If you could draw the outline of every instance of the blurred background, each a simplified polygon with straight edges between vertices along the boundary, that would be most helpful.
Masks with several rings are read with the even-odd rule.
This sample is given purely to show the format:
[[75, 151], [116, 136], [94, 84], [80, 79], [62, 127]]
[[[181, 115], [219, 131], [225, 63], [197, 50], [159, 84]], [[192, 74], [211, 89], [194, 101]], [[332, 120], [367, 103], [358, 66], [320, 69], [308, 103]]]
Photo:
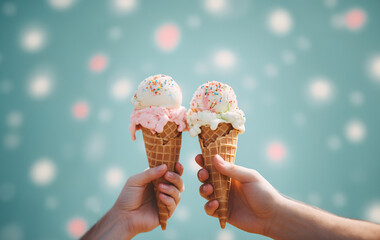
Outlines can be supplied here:
[[[240, 135], [236, 163], [257, 170], [283, 194], [342, 216], [380, 222], [380, 27], [380, 1], [322, 0], [265, 1], [235, 0], [158, 1], [150, 0], [0, 0], [0, 240], [38, 239], [43, 240], [77, 239], [98, 220], [113, 204], [128, 177], [142, 171], [148, 166], [141, 134], [132, 143], [128, 129], [132, 107], [130, 99], [139, 82], [148, 76], [160, 73], [171, 75], [183, 89], [184, 106], [188, 107], [193, 93], [199, 85], [207, 81], [216, 80], [230, 84], [237, 94], [240, 108], [246, 113], [246, 133]], [[243, 232], [229, 225], [222, 231], [217, 219], [208, 217], [203, 210], [204, 200], [198, 195], [197, 166], [193, 159], [200, 150], [197, 139], [184, 134], [180, 161], [185, 167], [184, 179], [186, 187], [182, 200], [164, 232], [159, 229], [139, 235], [135, 239], [211, 239], [222, 240], [267, 238]]]

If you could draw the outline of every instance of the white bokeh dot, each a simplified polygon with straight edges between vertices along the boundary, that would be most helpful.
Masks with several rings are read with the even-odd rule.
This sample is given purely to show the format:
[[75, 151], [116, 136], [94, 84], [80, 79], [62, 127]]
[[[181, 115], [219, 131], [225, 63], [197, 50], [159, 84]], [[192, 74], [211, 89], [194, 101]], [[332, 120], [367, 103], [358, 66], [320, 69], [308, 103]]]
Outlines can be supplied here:
[[14, 16], [16, 14], [17, 10], [17, 8], [14, 2], [6, 2], [2, 7], [2, 8], [4, 15], [9, 16]]
[[46, 208], [52, 210], [57, 208], [58, 204], [58, 199], [54, 196], [47, 196], [45, 199], [45, 204]]
[[264, 69], [266, 75], [271, 78], [278, 76], [278, 67], [276, 65], [272, 64], [267, 64]]
[[349, 95], [349, 99], [352, 105], [355, 106], [360, 106], [362, 105], [364, 101], [364, 97], [362, 93], [358, 91], [355, 91], [353, 92]]
[[376, 55], [378, 56], [375, 56], [370, 59], [368, 69], [369, 67], [369, 72], [372, 78], [376, 81], [380, 83], [380, 55]]
[[108, 34], [108, 35], [110, 39], [115, 41], [119, 40], [122, 36], [122, 32], [123, 33], [121, 28], [117, 26], [113, 26], [115, 27], [110, 28]]
[[339, 208], [341, 208], [345, 206], [347, 202], [347, 199], [345, 194], [341, 192], [337, 192], [335, 193], [334, 193], [332, 197], [332, 201], [334, 205], [335, 206]]
[[124, 183], [125, 176], [121, 168], [117, 167], [112, 167], [108, 169], [105, 174], [105, 179], [108, 186], [113, 187], [117, 187]]
[[295, 113], [293, 116], [293, 120], [296, 125], [301, 126], [305, 125], [306, 123], [306, 119], [307, 121], [305, 114], [298, 112], [299, 113]]
[[365, 215], [366, 220], [380, 224], [380, 200], [373, 202], [369, 204], [366, 208]]
[[309, 204], [316, 206], [320, 206], [321, 202], [322, 202], [322, 198], [320, 194], [316, 192], [312, 192], [310, 193], [309, 193], [307, 197]]
[[212, 14], [218, 15], [226, 13], [229, 7], [229, 2], [226, 0], [205, 0], [203, 1], [206, 11]]
[[104, 157], [106, 149], [106, 141], [103, 135], [104, 134], [96, 133], [92, 133], [86, 141], [84, 148], [84, 155], [86, 160], [91, 161], [98, 161]]
[[100, 122], [105, 123], [109, 122], [112, 118], [112, 113], [110, 109], [106, 108], [103, 108], [99, 110], [98, 117]]
[[23, 231], [22, 227], [18, 224], [14, 223], [9, 223], [9, 224], [2, 226], [0, 230], [0, 239], [3, 240], [22, 240], [23, 238]]
[[56, 166], [54, 162], [49, 158], [41, 158], [34, 162], [34, 163], [30, 171], [30, 176], [33, 183], [39, 186], [46, 186], [50, 184], [55, 180], [57, 172]]
[[190, 175], [197, 174], [197, 172], [201, 169], [199, 165], [196, 163], [195, 159], [196, 155], [191, 154], [188, 158], [188, 162], [187, 164], [189, 168], [191, 171]]
[[309, 50], [311, 48], [311, 44], [310, 40], [306, 37], [305, 36], [302, 36], [298, 37], [297, 41], [297, 45], [300, 50], [305, 51]]
[[331, 17], [331, 23], [332, 27], [336, 28], [337, 29], [343, 29], [341, 28], [345, 27], [345, 23], [344, 16], [340, 14], [336, 14]]
[[120, 101], [125, 100], [128, 98], [131, 91], [133, 87], [131, 82], [129, 79], [125, 78], [122, 78], [117, 80], [112, 84], [111, 89], [111, 96], [112, 96], [114, 100]]
[[48, 73], [50, 72], [41, 71], [32, 75], [29, 80], [28, 87], [28, 91], [30, 96], [35, 99], [41, 99], [45, 98], [51, 94], [53, 87], [53, 79], [52, 74]]
[[288, 34], [291, 30], [293, 26], [293, 22], [292, 18], [290, 14], [287, 10], [283, 9], [275, 9], [269, 14], [268, 25], [270, 30], [275, 34], [280, 36]]
[[49, 3], [51, 7], [57, 10], [64, 10], [68, 9], [74, 5], [75, 1], [76, 0], [49, 0]]
[[47, 35], [45, 30], [40, 27], [32, 26], [34, 27], [29, 27], [24, 30], [21, 35], [21, 45], [24, 50], [28, 52], [37, 52], [43, 48], [46, 44], [47, 40]]
[[235, 237], [232, 231], [225, 229], [224, 230], [220, 230], [217, 234], [217, 235], [216, 239], [219, 240], [234, 240], [235, 238]]
[[188, 23], [189, 28], [194, 29], [195, 29], [199, 28], [201, 24], [201, 20], [199, 16], [195, 15], [190, 15], [192, 16], [189, 16], [187, 20], [187, 25]]
[[0, 201], [5, 202], [11, 201], [14, 198], [16, 191], [15, 185], [11, 183], [7, 182], [0, 184]]
[[112, 0], [112, 3], [113, 9], [116, 13], [123, 14], [129, 13], [136, 9], [138, 2], [137, 0]]
[[352, 120], [348, 122], [345, 128], [345, 131], [346, 137], [350, 142], [357, 143], [362, 142], [366, 136], [367, 131], [365, 126], [363, 122], [359, 120]]
[[243, 85], [244, 89], [251, 91], [257, 88], [257, 80], [256, 82], [255, 78], [248, 76], [247, 76], [243, 78]]
[[94, 196], [89, 196], [91, 197], [86, 198], [85, 203], [85, 207], [90, 211], [94, 213], [100, 213], [101, 211], [100, 203], [99, 198], [98, 198]]
[[336, 6], [338, 2], [338, 0], [324, 0], [324, 3], [326, 7], [331, 9], [335, 7], [336, 7]]
[[340, 138], [338, 136], [334, 135], [333, 135], [329, 137], [328, 137], [327, 141], [327, 145], [329, 149], [335, 151], [341, 148], [342, 143], [341, 142]]
[[295, 56], [294, 52], [293, 52], [289, 50], [285, 50], [284, 52], [283, 50], [282, 56], [282, 60], [283, 60], [285, 64], [290, 65], [294, 64], [296, 60], [296, 56]]
[[19, 111], [11, 111], [7, 116], [6, 121], [8, 126], [13, 128], [17, 128], [21, 126], [23, 122], [23, 116], [21, 112]]
[[216, 67], [223, 69], [230, 69], [234, 67], [236, 63], [237, 59], [235, 54], [232, 51], [228, 50], [220, 50], [216, 52], [213, 57], [213, 61]]
[[5, 134], [3, 141], [5, 148], [12, 150], [17, 148], [21, 143], [21, 138], [18, 134], [14, 133], [10, 133], [6, 135]]
[[174, 216], [178, 221], [182, 221], [183, 222], [188, 220], [190, 216], [190, 211], [189, 207], [181, 205], [182, 206], [179, 206], [176, 210], [174, 214]]
[[325, 102], [331, 99], [333, 94], [333, 89], [332, 85], [329, 80], [325, 78], [319, 77], [312, 80], [309, 86], [308, 92], [310, 97], [314, 100], [318, 102]]

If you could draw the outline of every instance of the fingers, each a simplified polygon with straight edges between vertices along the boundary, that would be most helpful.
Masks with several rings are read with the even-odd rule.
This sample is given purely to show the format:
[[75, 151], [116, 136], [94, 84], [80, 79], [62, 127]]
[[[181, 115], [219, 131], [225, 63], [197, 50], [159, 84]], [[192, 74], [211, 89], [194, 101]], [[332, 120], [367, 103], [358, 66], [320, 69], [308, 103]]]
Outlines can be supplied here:
[[210, 196], [213, 192], [213, 186], [210, 184], [204, 184], [202, 185], [201, 185], [199, 189], [200, 195], [204, 198], [208, 200], [210, 200]]
[[208, 171], [204, 169], [200, 169], [198, 172], [197, 176], [198, 176], [199, 181], [203, 183], [208, 180], [209, 176], [209, 175]]
[[162, 193], [159, 194], [159, 199], [166, 205], [169, 211], [169, 217], [173, 214], [176, 207], [177, 206], [175, 200], [173, 198], [166, 195]]
[[174, 199], [176, 204], [178, 204], [179, 203], [181, 198], [180, 197], [180, 192], [175, 186], [161, 183], [160, 185], [159, 183], [158, 189], [161, 190], [159, 191], [168, 195]]
[[204, 207], [206, 214], [210, 215], [208, 216], [212, 216], [216, 217], [217, 216], [216, 211], [219, 206], [219, 204], [217, 200], [213, 200], [208, 202], [207, 202]]
[[217, 155], [215, 155], [213, 161], [215, 168], [222, 174], [237, 180], [242, 183], [257, 181], [259, 177], [260, 176], [258, 172], [252, 169], [245, 168], [237, 165], [231, 164], [228, 162], [224, 161], [224, 160], [221, 156]]
[[201, 154], [198, 154], [195, 158], [195, 160], [200, 167], [203, 167], [204, 166], [204, 162], [203, 158]]
[[166, 180], [173, 184], [180, 192], [183, 192], [184, 188], [184, 186], [182, 178], [177, 173], [171, 172], [167, 171], [169, 172], [166, 172], [165, 176], [164, 176]]
[[157, 167], [147, 169], [141, 173], [134, 175], [128, 179], [127, 184], [129, 184], [131, 186], [139, 187], [144, 186], [154, 180], [163, 176], [167, 170], [167, 166], [164, 164]]
[[181, 176], [182, 176], [184, 169], [183, 165], [181, 163], [177, 162], [175, 165], [175, 171]]

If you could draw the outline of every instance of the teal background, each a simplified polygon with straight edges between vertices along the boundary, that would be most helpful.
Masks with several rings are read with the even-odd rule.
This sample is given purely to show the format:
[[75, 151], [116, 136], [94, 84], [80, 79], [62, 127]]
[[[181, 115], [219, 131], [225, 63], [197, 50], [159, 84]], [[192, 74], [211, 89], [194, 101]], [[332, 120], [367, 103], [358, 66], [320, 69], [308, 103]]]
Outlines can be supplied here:
[[[226, 12], [215, 14], [206, 9], [204, 1], [138, 1], [133, 9], [122, 14], [112, 9], [112, 1], [100, 0], [79, 0], [67, 9], [56, 9], [47, 1], [38, 0], [34, 1], [0, 1], [0, 123], [0, 239], [73, 239], [66, 226], [72, 218], [81, 218], [90, 227], [111, 207], [128, 177], [142, 171], [148, 166], [140, 132], [135, 143], [131, 141], [128, 129], [130, 113], [133, 109], [129, 100], [140, 81], [149, 76], [159, 73], [171, 75], [183, 89], [183, 106], [188, 107], [193, 93], [200, 84], [213, 80], [224, 82], [232, 86], [238, 97], [239, 105], [246, 114], [246, 132], [240, 136], [236, 164], [256, 169], [283, 194], [342, 216], [380, 222], [380, 126], [380, 80], [372, 75], [368, 64], [374, 56], [380, 56], [380, 2], [375, 0], [361, 1], [307, 1], [303, 0], [281, 1], [233, 1]], [[198, 194], [199, 184], [193, 159], [200, 150], [197, 139], [184, 134], [180, 161], [186, 167], [183, 177], [186, 188], [176, 212], [169, 221], [167, 231], [163, 232], [158, 228], [151, 232], [138, 235], [135, 239], [267, 239], [260, 236], [246, 233], [229, 225], [221, 231], [217, 220], [206, 215], [203, 210], [204, 200]], [[157, 28], [168, 23], [176, 24], [180, 33], [179, 45], [171, 51], [163, 51], [155, 41]], [[33, 52], [25, 50], [21, 43], [23, 29], [34, 24], [45, 30], [47, 38], [42, 48]], [[52, 80], [52, 90], [46, 97], [33, 97], [28, 88], [31, 76], [40, 69], [50, 72]], [[292, 27], [287, 34], [279, 35], [272, 32], [267, 23], [271, 12], [279, 8], [286, 10], [292, 18]], [[44, 185], [36, 184], [31, 174], [34, 165], [39, 159], [48, 157], [57, 169], [53, 179]], [[360, 29], [352, 30], [334, 21], [355, 7], [366, 13], [366, 21]], [[315, 100], [309, 91], [313, 80], [321, 76], [331, 85], [331, 97], [325, 101]], [[235, 55], [236, 62], [231, 69], [219, 68], [213, 61], [214, 53], [221, 49], [227, 49]], [[121, 77], [128, 79], [129, 89], [125, 99], [116, 100], [111, 91], [114, 81]], [[98, 53], [105, 55], [108, 61], [105, 69], [100, 72], [91, 71], [89, 64], [91, 58]], [[287, 154], [278, 161], [274, 161], [267, 155], [268, 147], [275, 142], [280, 142]], [[354, 120], [360, 122], [364, 133], [357, 142], [347, 135], [347, 124]], [[71, 109], [77, 101], [87, 102], [90, 114], [84, 119], [75, 118]], [[109, 168], [116, 168], [123, 174], [122, 183], [111, 186], [105, 177]], [[10, 114], [16, 111], [22, 120], [20, 124], [9, 119]], [[115, 28], [121, 33], [120, 38], [112, 37], [110, 31]], [[295, 61], [287, 61], [284, 52], [290, 52]], [[352, 100], [354, 91], [359, 93], [361, 101]], [[268, 72], [268, 66], [273, 66], [278, 73]]]

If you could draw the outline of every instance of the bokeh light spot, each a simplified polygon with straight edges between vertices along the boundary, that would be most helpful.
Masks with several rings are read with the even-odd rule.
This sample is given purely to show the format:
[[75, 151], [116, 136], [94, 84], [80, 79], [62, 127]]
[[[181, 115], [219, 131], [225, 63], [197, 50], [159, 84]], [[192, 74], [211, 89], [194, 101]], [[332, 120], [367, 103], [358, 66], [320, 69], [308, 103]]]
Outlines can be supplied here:
[[335, 151], [341, 148], [341, 141], [339, 137], [335, 135], [330, 136], [327, 140], [327, 145], [329, 149]]
[[80, 101], [75, 103], [72, 109], [73, 116], [77, 119], [85, 119], [88, 115], [90, 111], [89, 105], [84, 101]]
[[204, 2], [204, 6], [206, 10], [207, 11], [212, 14], [222, 14], [226, 12], [228, 7], [228, 4], [226, 0], [206, 0], [202, 2]]
[[174, 214], [174, 217], [178, 220], [183, 222], [188, 220], [190, 216], [190, 211], [189, 207], [181, 205], [182, 206], [179, 206], [176, 210]]
[[346, 205], [347, 199], [345, 194], [341, 192], [337, 192], [333, 194], [332, 199], [333, 204], [337, 207], [340, 208], [344, 207]]
[[91, 58], [89, 65], [91, 71], [95, 73], [99, 73], [105, 70], [107, 66], [108, 62], [108, 61], [107, 57], [102, 54], [98, 54]]
[[118, 167], [114, 167], [109, 169], [106, 171], [106, 183], [111, 187], [117, 187], [121, 185], [124, 181], [125, 176], [124, 175], [123, 171], [119, 168]]
[[229, 231], [231, 230], [223, 229], [225, 230], [220, 230], [217, 235], [217, 240], [234, 240], [235, 238], [233, 232]]
[[30, 27], [23, 31], [21, 35], [21, 44], [23, 49], [28, 52], [36, 52], [42, 49], [46, 44], [47, 39], [46, 34], [46, 33], [42, 28], [38, 27]]
[[137, 5], [137, 0], [113, 0], [113, 8], [116, 13], [123, 14], [129, 13], [136, 9]]
[[23, 116], [21, 112], [17, 111], [13, 111], [9, 113], [6, 120], [8, 125], [9, 126], [13, 128], [17, 128], [21, 126], [23, 122]]
[[366, 14], [363, 10], [359, 9], [353, 9], [349, 11], [348, 11], [345, 16], [345, 23], [347, 28], [351, 30], [359, 30], [364, 24], [366, 20]]
[[374, 222], [380, 224], [380, 201], [376, 201], [368, 205], [366, 209], [365, 216], [368, 221]]
[[0, 231], [0, 239], [3, 240], [22, 240], [23, 238], [23, 230], [20, 225], [19, 225], [15, 223], [11, 223], [2, 227]]
[[2, 9], [5, 16], [14, 16], [16, 14], [17, 8], [14, 2], [6, 2], [5, 4], [4, 2], [3, 8], [4, 9]]
[[161, 50], [166, 51], [170, 51], [174, 50], [177, 46], [179, 42], [180, 38], [180, 31], [178, 27], [174, 24], [166, 24], [159, 27], [155, 34], [155, 40], [157, 45]]
[[352, 105], [356, 106], [360, 106], [362, 105], [364, 101], [364, 97], [362, 93], [358, 91], [355, 91], [350, 94], [349, 99]]
[[71, 237], [78, 238], [82, 236], [87, 230], [87, 223], [84, 219], [80, 218], [74, 218], [70, 220], [69, 221], [67, 224], [67, 231]]
[[70, 8], [75, 2], [75, 0], [49, 0], [49, 3], [51, 7], [57, 10], [65, 10]]
[[53, 80], [52, 75], [46, 72], [39, 72], [31, 76], [29, 82], [28, 89], [29, 95], [35, 99], [41, 99], [45, 98], [50, 95], [51, 92], [53, 87]]
[[273, 142], [268, 145], [267, 148], [266, 153], [267, 151], [267, 156], [271, 161], [275, 162], [279, 162], [283, 161], [286, 156], [287, 153], [286, 148], [281, 142]]
[[30, 176], [33, 183], [39, 186], [46, 186], [52, 183], [56, 177], [56, 166], [54, 162], [51, 159], [47, 158], [41, 158], [36, 161], [31, 168], [30, 172]]
[[366, 129], [365, 124], [358, 120], [351, 120], [346, 126], [345, 132], [348, 140], [354, 143], [358, 143], [363, 141], [366, 135]]
[[313, 80], [309, 86], [309, 93], [312, 98], [313, 99], [319, 102], [324, 102], [330, 100], [332, 96], [332, 92], [333, 92], [331, 83], [326, 79], [324, 78], [317, 78]]
[[380, 83], [380, 55], [377, 55], [370, 60], [369, 65], [369, 72], [372, 78], [373, 78], [378, 82]]
[[234, 67], [235, 65], [237, 60], [235, 55], [232, 51], [228, 50], [220, 50], [215, 53], [213, 58], [214, 64], [218, 67], [222, 69], [230, 69]]
[[291, 30], [293, 26], [293, 22], [292, 18], [290, 14], [287, 10], [283, 9], [276, 9], [270, 13], [268, 23], [269, 29], [275, 34], [279, 36], [282, 36], [288, 34]]
[[132, 85], [130, 80], [128, 79], [123, 78], [115, 81], [111, 88], [111, 94], [114, 99], [119, 101], [127, 99], [132, 89]]

